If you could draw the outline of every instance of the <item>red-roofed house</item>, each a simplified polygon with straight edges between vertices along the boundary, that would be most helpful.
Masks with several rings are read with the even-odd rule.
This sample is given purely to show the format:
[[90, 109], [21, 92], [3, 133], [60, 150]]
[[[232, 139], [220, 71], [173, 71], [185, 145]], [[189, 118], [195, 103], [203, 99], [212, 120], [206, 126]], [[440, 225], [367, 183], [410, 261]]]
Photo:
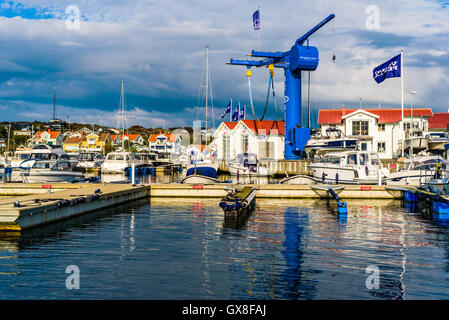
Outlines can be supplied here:
[[449, 116], [449, 112], [435, 112], [428, 120], [428, 131], [437, 132], [435, 131], [442, 132], [447, 132], [448, 130]]
[[[347, 136], [356, 136], [360, 141], [361, 150], [374, 151], [379, 153], [379, 157], [385, 159], [390, 159], [401, 152], [399, 142], [402, 138], [401, 127], [402, 112], [401, 109], [347, 109], [343, 107], [340, 109], [327, 109], [319, 111], [318, 122], [321, 127], [321, 134], [325, 137], [327, 128], [332, 127], [338, 128]], [[412, 109], [404, 109], [404, 126], [406, 130], [406, 138], [408, 137], [413, 124], [414, 128], [414, 132], [424, 132], [428, 131], [429, 125], [429, 118], [433, 116], [430, 108], [414, 108]]]
[[148, 138], [150, 151], [166, 153], [179, 153], [182, 147], [181, 142], [181, 136], [176, 134], [168, 134], [160, 132], [159, 134], [150, 135], [149, 140]]
[[279, 160], [284, 158], [284, 143], [285, 125], [283, 121], [276, 121], [266, 120], [262, 121], [248, 120], [241, 120], [238, 122], [222, 122], [213, 135], [213, 143], [217, 146], [216, 151], [216, 159], [227, 160], [232, 159], [240, 153], [255, 153], [260, 160], [267, 159], [274, 159]]
[[63, 142], [63, 136], [62, 132], [58, 131], [52, 131], [48, 130], [50, 131], [39, 131], [35, 134], [31, 140], [31, 143], [34, 145], [44, 144], [53, 145], [58, 145], [62, 146]]

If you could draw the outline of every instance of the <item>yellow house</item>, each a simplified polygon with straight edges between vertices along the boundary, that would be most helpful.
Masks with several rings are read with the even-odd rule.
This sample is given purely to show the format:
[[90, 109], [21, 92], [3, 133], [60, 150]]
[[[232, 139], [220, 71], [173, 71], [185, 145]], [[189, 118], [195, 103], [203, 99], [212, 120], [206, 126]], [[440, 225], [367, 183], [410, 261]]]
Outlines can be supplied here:
[[86, 135], [80, 145], [81, 151], [87, 151], [100, 152], [104, 153], [106, 143], [108, 142], [111, 143], [111, 139], [109, 133], [100, 134], [100, 135], [93, 133]]
[[63, 143], [63, 147], [64, 151], [69, 152], [79, 152], [81, 149], [81, 145], [83, 141], [86, 138], [83, 136], [79, 136], [81, 137], [68, 137]]

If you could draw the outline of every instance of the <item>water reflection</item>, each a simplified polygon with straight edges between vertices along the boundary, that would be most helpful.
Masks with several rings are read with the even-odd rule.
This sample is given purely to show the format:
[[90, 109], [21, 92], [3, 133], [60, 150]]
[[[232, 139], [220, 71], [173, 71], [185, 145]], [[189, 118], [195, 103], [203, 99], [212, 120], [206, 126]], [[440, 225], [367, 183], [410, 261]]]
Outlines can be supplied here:
[[[424, 216], [420, 213], [410, 213], [397, 201], [348, 201], [349, 211], [344, 225], [335, 212], [336, 203], [317, 200], [274, 200], [257, 199], [256, 208], [246, 220], [230, 224], [218, 205], [219, 199], [172, 199], [152, 198], [105, 210], [25, 232], [19, 237], [0, 237], [0, 299], [28, 298], [145, 299], [421, 299], [449, 299], [447, 280], [449, 273], [449, 229], [434, 222], [435, 215]], [[78, 264], [85, 280], [81, 289], [75, 293], [65, 289], [65, 267], [70, 264]], [[367, 277], [366, 267], [374, 264], [380, 269], [380, 289], [369, 289], [365, 286]]]

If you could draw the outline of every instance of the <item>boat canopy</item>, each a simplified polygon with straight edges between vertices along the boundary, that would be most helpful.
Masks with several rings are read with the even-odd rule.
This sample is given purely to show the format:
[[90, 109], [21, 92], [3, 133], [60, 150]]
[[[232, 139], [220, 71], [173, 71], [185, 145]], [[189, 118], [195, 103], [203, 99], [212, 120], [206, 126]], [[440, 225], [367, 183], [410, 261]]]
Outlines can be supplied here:
[[209, 177], [217, 179], [217, 172], [214, 168], [210, 167], [191, 167], [193, 168], [189, 168], [186, 174], [186, 176], [194, 175], [195, 174]]

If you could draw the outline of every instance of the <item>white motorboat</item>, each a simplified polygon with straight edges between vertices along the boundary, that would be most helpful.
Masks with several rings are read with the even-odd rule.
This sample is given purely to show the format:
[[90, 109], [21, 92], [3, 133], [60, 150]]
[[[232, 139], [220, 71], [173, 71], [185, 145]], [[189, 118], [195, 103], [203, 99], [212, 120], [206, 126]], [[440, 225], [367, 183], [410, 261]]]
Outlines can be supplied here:
[[188, 169], [184, 178], [179, 181], [180, 183], [187, 184], [214, 184], [221, 183], [217, 178], [217, 172], [214, 168], [210, 167], [193, 167], [189, 169]]
[[440, 164], [440, 170], [446, 170], [446, 165], [445, 161], [442, 157], [438, 156], [418, 156], [411, 158], [405, 160], [401, 169], [396, 172], [390, 174], [385, 180], [387, 185], [412, 185], [416, 186], [422, 184], [429, 179], [432, 178], [435, 172], [437, 165]]
[[29, 159], [31, 155], [32, 151], [32, 149], [30, 148], [22, 148], [15, 151], [13, 156], [8, 156], [7, 162], [8, 161], [9, 162], [11, 167], [16, 168], [18, 168], [23, 161]]
[[350, 138], [345, 136], [341, 130], [337, 128], [327, 128], [326, 131], [326, 136], [311, 137], [311, 139], [306, 143], [305, 150], [310, 153], [319, 155], [330, 152], [339, 151], [344, 151], [355, 150], [359, 144], [359, 140], [355, 138]]
[[69, 158], [67, 154], [60, 146], [56, 145], [38, 145], [33, 148], [28, 158], [20, 163], [19, 168], [29, 168], [34, 164], [34, 160], [46, 160], [55, 161], [61, 159], [68, 160]]
[[257, 158], [257, 154], [247, 153], [238, 154], [234, 160], [227, 162], [227, 166], [229, 171], [232, 176], [260, 176], [265, 177], [270, 175], [267, 166], [259, 164]]
[[77, 162], [77, 167], [83, 169], [98, 168], [102, 167], [101, 166], [104, 161], [104, 157], [101, 153], [91, 152], [82, 152], [77, 156], [78, 164]]
[[101, 173], [123, 173], [128, 169], [126, 168], [131, 168], [133, 162], [137, 165], [136, 160], [133, 154], [129, 152], [110, 152], [106, 157], [104, 161], [101, 166]]
[[383, 168], [380, 160], [376, 152], [358, 151], [347, 151], [343, 152], [336, 152], [325, 154], [323, 158], [318, 162], [314, 162], [309, 165], [313, 175], [319, 182], [328, 182], [342, 184], [376, 184], [386, 176], [388, 176], [389, 173], [387, 169]]
[[447, 133], [443, 132], [431, 132], [427, 134], [426, 133], [425, 138], [428, 139], [428, 150], [432, 153], [441, 153], [445, 151], [446, 151], [445, 146], [445, 145], [449, 143], [449, 136]]
[[70, 161], [66, 160], [58, 160], [54, 161], [50, 160], [31, 160], [30, 163], [33, 162], [32, 166], [23, 171], [21, 175], [22, 179], [24, 183], [50, 183], [71, 182], [80, 181], [84, 180], [85, 176], [80, 172], [74, 171], [75, 168], [71, 165]]

